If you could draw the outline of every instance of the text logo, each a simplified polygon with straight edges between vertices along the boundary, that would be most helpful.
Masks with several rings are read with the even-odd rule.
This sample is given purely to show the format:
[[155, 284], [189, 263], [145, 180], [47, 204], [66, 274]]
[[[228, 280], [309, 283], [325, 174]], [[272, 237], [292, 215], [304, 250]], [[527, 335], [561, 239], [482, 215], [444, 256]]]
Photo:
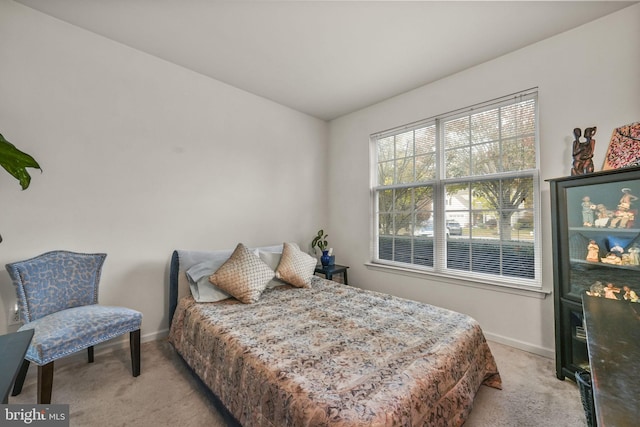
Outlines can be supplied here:
[[27, 426], [50, 427], [69, 427], [69, 404], [39, 405], [6, 404], [0, 406], [0, 426]]

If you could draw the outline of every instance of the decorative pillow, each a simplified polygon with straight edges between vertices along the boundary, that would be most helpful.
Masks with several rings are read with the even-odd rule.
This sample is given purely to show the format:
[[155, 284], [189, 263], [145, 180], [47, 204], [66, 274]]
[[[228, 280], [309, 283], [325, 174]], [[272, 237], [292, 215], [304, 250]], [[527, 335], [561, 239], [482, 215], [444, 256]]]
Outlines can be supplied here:
[[304, 288], [309, 287], [310, 280], [314, 273], [317, 262], [315, 258], [301, 251], [297, 245], [289, 243], [284, 243], [282, 256], [276, 271], [276, 277], [294, 286]]
[[253, 303], [257, 301], [264, 290], [267, 284], [274, 277], [274, 272], [253, 252], [241, 243], [239, 243], [230, 258], [213, 274], [209, 278], [210, 282], [222, 290], [244, 303]]

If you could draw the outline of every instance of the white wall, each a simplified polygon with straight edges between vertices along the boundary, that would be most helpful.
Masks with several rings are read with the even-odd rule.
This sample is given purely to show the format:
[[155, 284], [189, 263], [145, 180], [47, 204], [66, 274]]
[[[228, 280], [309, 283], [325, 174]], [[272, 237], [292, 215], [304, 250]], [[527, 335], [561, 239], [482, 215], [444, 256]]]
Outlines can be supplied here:
[[541, 160], [543, 275], [544, 289], [552, 290], [553, 271], [549, 193], [545, 179], [570, 175], [572, 130], [577, 127], [597, 126], [595, 163], [598, 170], [602, 167], [608, 142], [613, 128], [640, 120], [640, 5], [635, 5], [586, 25], [428, 85], [335, 120], [330, 123], [330, 212], [329, 231], [340, 262], [350, 265], [349, 280], [356, 285], [442, 306], [470, 314], [477, 319], [489, 338], [551, 357], [554, 346], [554, 328], [553, 297], [535, 294], [525, 295], [456, 284], [430, 276], [407, 276], [365, 267], [370, 258], [370, 215], [369, 135], [373, 133], [537, 86], [539, 90]]
[[[240, 241], [253, 246], [292, 240], [306, 246], [326, 218], [326, 169], [328, 127], [326, 123], [67, 24], [8, 0], [0, 0], [0, 134], [38, 160], [45, 172], [34, 171], [31, 187], [22, 193], [16, 181], [4, 172], [0, 172], [0, 233], [5, 240], [0, 244], [0, 266], [54, 249], [107, 253], [100, 289], [100, 303], [127, 306], [144, 312], [142, 338], [150, 339], [167, 329], [167, 268], [172, 250], [232, 248]], [[15, 303], [15, 291], [3, 266], [0, 272], [0, 333], [16, 328], [7, 328], [7, 309]]]

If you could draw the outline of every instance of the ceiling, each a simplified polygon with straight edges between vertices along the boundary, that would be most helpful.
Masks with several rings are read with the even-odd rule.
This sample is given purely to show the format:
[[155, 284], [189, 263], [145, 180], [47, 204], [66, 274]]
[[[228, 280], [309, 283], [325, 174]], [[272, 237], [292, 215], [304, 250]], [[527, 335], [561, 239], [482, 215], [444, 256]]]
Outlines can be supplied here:
[[464, 1], [226, 1], [204, 0], [15, 0], [39, 11], [194, 71], [324, 120], [332, 119], [426, 84], [591, 21], [637, 2], [595, 1], [502, 1], [496, 2]]

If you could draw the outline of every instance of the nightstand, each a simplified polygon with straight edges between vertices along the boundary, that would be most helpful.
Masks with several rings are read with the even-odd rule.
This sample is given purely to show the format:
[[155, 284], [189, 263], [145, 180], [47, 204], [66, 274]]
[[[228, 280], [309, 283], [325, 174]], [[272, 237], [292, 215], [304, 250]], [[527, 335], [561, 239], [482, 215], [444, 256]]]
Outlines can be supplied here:
[[348, 266], [339, 265], [331, 265], [325, 266], [321, 265], [317, 265], [315, 269], [315, 273], [319, 273], [324, 275], [327, 280], [332, 280], [334, 274], [342, 274], [345, 285], [348, 285], [348, 279], [347, 272]]

